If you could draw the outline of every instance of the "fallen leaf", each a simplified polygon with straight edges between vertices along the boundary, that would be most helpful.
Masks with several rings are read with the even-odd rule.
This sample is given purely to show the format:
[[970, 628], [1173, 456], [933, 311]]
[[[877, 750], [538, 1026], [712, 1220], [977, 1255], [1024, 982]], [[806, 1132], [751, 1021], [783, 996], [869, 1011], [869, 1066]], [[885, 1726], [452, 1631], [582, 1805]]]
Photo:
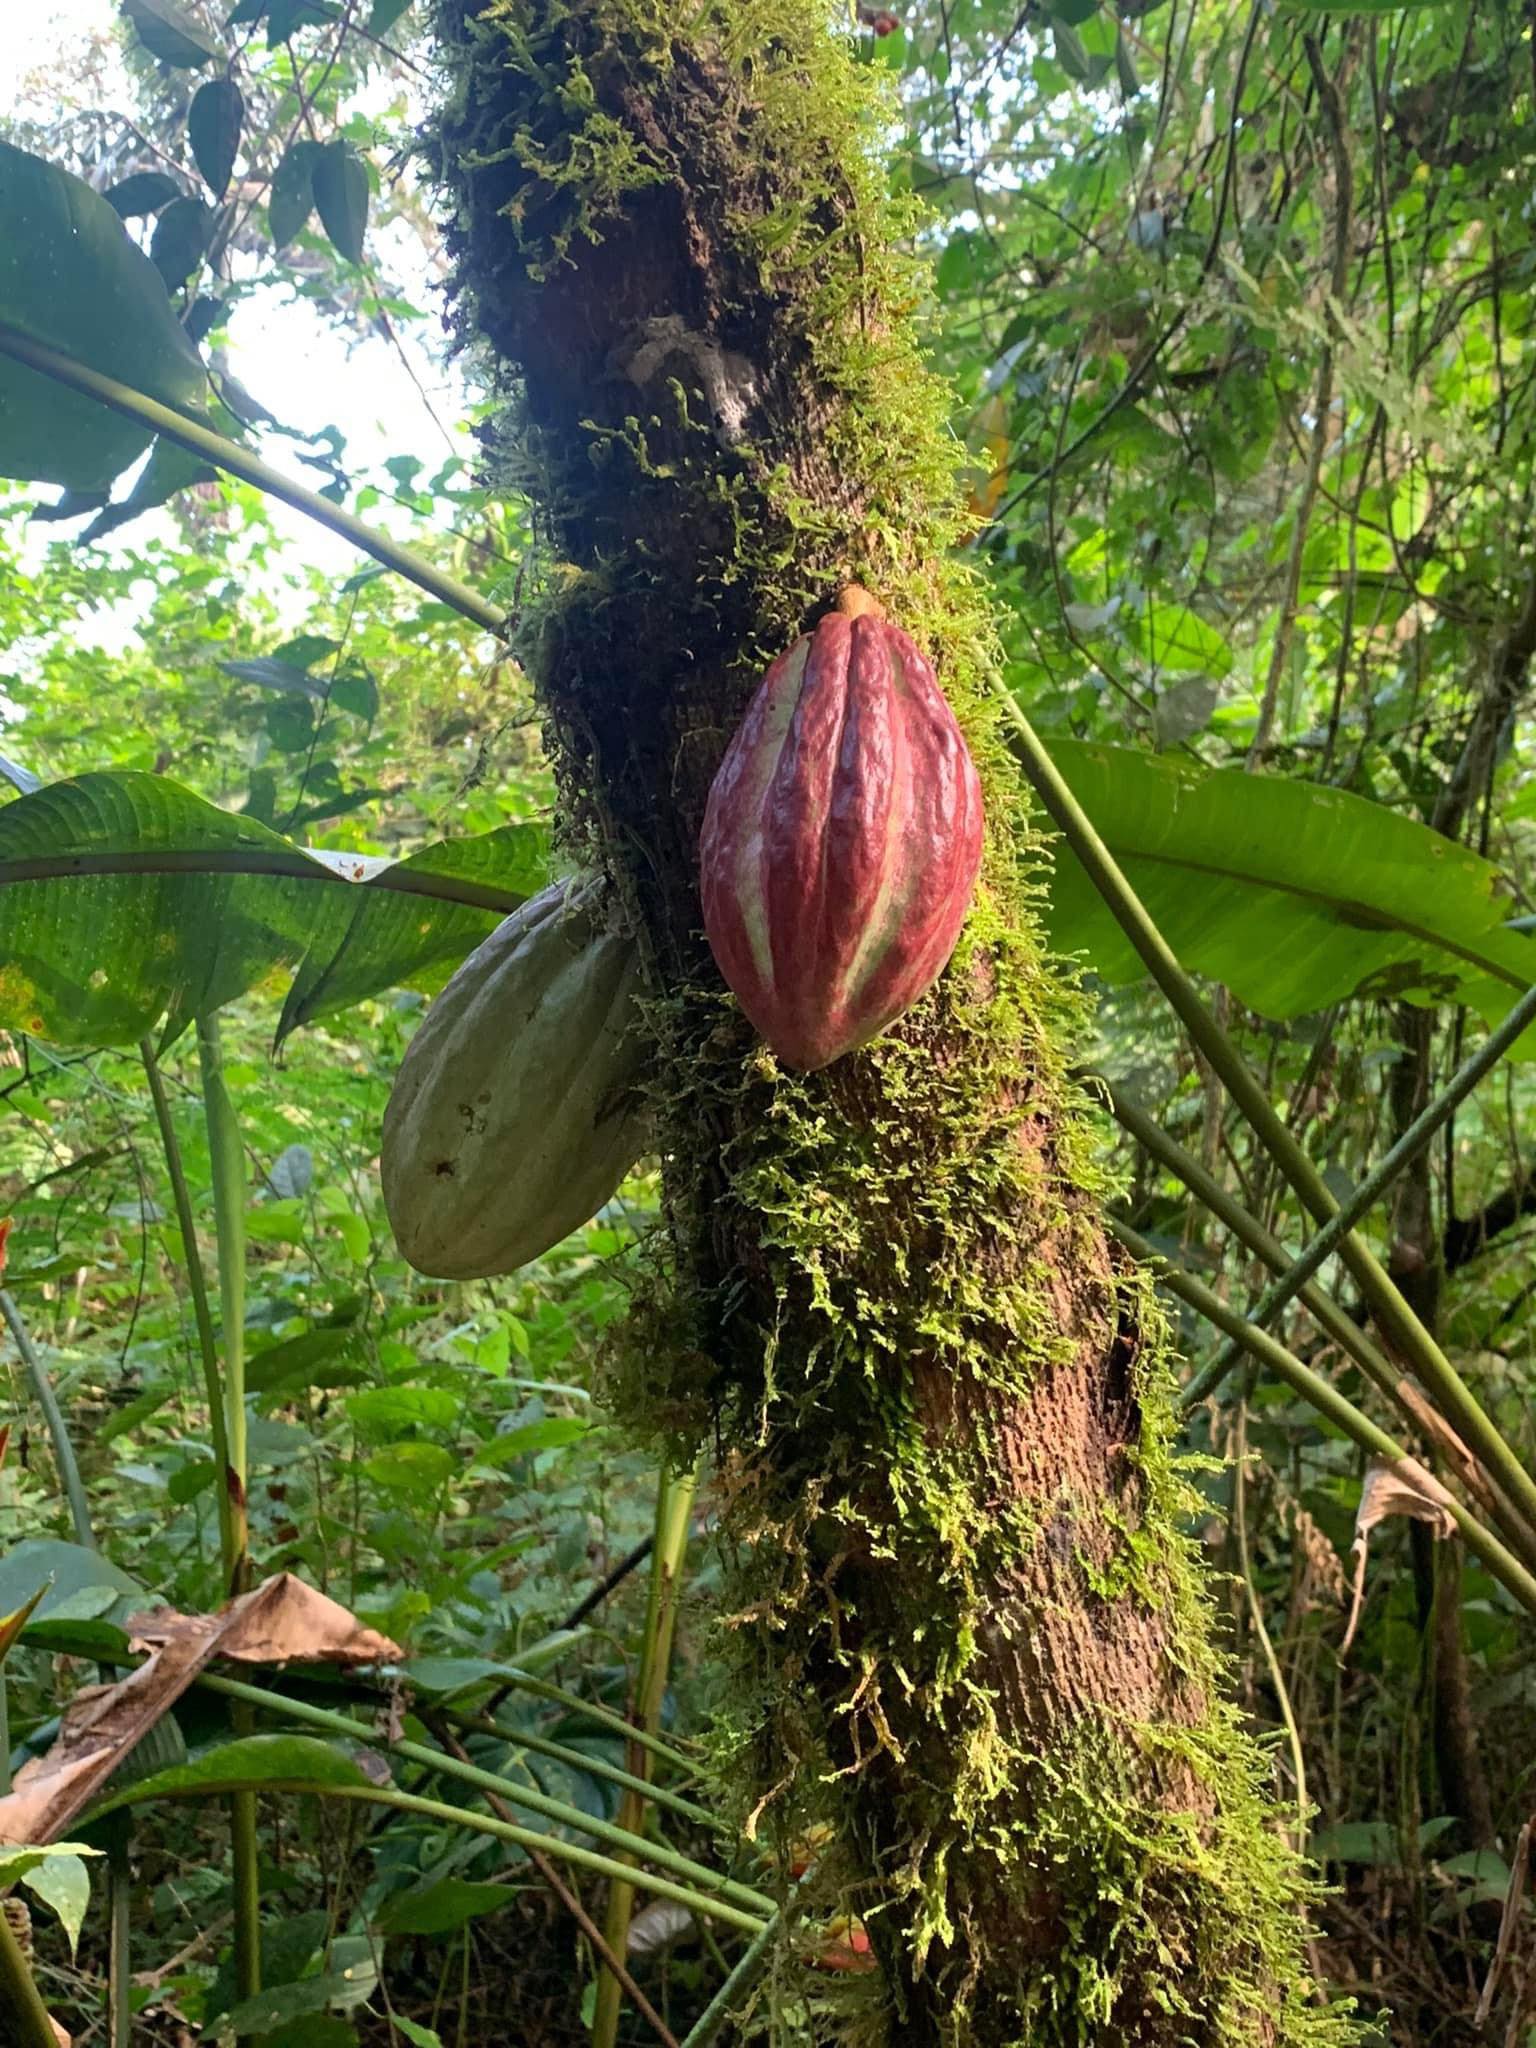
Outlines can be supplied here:
[[169, 1609], [131, 1618], [127, 1624], [134, 1649], [150, 1651], [145, 1663], [118, 1684], [82, 1689], [66, 1708], [57, 1739], [45, 1755], [28, 1762], [17, 1774], [12, 1792], [0, 1800], [0, 1842], [49, 1843], [88, 1802], [146, 1732], [173, 1707], [204, 1668], [216, 1658], [248, 1664], [282, 1664], [298, 1661], [351, 1665], [400, 1662], [405, 1653], [397, 1644], [358, 1623], [343, 1607], [288, 1574], [280, 1574], [211, 1616], [186, 1615]]

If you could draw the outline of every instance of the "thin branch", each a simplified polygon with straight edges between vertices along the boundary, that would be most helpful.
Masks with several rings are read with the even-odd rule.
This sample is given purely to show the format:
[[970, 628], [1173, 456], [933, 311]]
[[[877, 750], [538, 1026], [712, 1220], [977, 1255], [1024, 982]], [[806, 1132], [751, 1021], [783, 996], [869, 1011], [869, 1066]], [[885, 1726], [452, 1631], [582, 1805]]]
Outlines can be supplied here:
[[237, 444], [145, 395], [0, 322], [0, 353], [108, 406], [314, 519], [486, 631], [503, 638], [510, 624], [508, 615], [463, 584], [356, 517], [269, 466]]

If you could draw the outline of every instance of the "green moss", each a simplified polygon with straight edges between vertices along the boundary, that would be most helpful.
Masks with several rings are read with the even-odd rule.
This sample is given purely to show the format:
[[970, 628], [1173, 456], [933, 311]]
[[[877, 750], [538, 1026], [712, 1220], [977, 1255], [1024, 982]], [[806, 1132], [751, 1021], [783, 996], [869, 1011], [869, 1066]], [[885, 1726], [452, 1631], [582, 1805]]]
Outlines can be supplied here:
[[[812, 0], [438, 0], [455, 83], [431, 143], [450, 192], [461, 305], [508, 406], [491, 439], [504, 473], [535, 484], [557, 559], [526, 619], [525, 652], [545, 694], [571, 838], [610, 868], [654, 958], [655, 1112], [667, 1169], [668, 1235], [615, 1351], [614, 1405], [676, 1457], [717, 1448], [739, 1707], [721, 1736], [721, 1789], [786, 1869], [797, 1839], [830, 1828], [816, 1899], [863, 1915], [885, 1965], [884, 1985], [815, 1986], [792, 1957], [772, 1977], [759, 2018], [776, 2041], [940, 2041], [950, 2048], [1325, 2047], [1351, 2038], [1347, 2020], [1311, 2003], [1300, 1958], [1305, 1881], [1263, 1799], [1266, 1760], [1227, 1706], [1197, 1559], [1181, 1531], [1193, 1499], [1177, 1453], [1167, 1333], [1144, 1281], [1110, 1273], [1091, 1120], [1066, 1076], [1080, 998], [1043, 958], [1035, 915], [1040, 858], [995, 708], [999, 660], [982, 588], [955, 548], [964, 535], [946, 393], [922, 363], [910, 314], [924, 292], [909, 203], [890, 196], [876, 147], [887, 106]], [[751, 1040], [700, 946], [691, 861], [701, 792], [754, 674], [850, 577], [869, 585], [936, 660], [982, 775], [989, 827], [984, 883], [952, 967], [896, 1033], [820, 1075], [792, 1076]], [[1070, 1613], [1089, 1627], [1147, 1626], [1163, 1644], [1158, 1710], [1131, 1718], [1111, 1699], [1022, 1698], [1014, 1667]], [[1012, 1441], [1088, 1341], [1066, 1312], [1084, 1286], [1103, 1351], [1104, 1399], [1126, 1431], [1094, 1486]], [[638, 383], [614, 366], [638, 328], [679, 306], [711, 346], [773, 387], [747, 387], [740, 430], [727, 433], [697, 360]]]

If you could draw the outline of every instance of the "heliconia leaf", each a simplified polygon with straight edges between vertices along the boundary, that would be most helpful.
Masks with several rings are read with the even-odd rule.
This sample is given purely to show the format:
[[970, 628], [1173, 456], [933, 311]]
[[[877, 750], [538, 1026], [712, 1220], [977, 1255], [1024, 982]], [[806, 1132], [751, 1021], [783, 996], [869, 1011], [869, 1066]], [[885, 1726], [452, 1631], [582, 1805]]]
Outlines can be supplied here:
[[367, 220], [370, 190], [366, 165], [353, 147], [340, 137], [322, 147], [312, 169], [315, 202], [328, 237], [339, 253], [354, 263], [361, 261]]
[[122, 0], [122, 13], [132, 24], [139, 39], [152, 56], [173, 68], [196, 69], [218, 58], [221, 52], [192, 15], [175, 0]]
[[[38, 157], [0, 141], [0, 322], [180, 411], [195, 411], [204, 401], [205, 381], [201, 359], [175, 317], [163, 281], [126, 232], [117, 211], [82, 181]], [[59, 484], [80, 492], [100, 491], [143, 454], [151, 437], [148, 429], [0, 354], [0, 475]]]
[[[1469, 1003], [1493, 1024], [1536, 978], [1536, 939], [1509, 929], [1495, 865], [1410, 818], [1348, 793], [1236, 770], [1218, 770], [1129, 750], [1052, 738], [1051, 756], [1184, 965], [1229, 986], [1239, 1001], [1272, 1018], [1293, 1018], [1355, 995]], [[1144, 971], [1138, 956], [1074, 857], [1057, 847], [1047, 916], [1052, 940], [1111, 984], [1136, 980]], [[1536, 1054], [1536, 1032], [1516, 1047], [1525, 1056]]]
[[310, 853], [253, 819], [221, 810], [164, 777], [100, 773], [47, 786], [0, 809], [0, 1025], [68, 1044], [133, 1044], [163, 1018], [165, 1039], [175, 1036], [196, 1013], [224, 1004], [284, 967], [299, 970], [283, 1011], [280, 1034], [392, 985], [433, 985], [546, 879], [547, 843], [542, 827], [515, 824], [475, 839], [424, 850], [403, 861]]
[[188, 136], [197, 166], [215, 199], [222, 199], [227, 190], [241, 136], [244, 114], [244, 99], [237, 84], [228, 77], [207, 81], [196, 93], [188, 114]]

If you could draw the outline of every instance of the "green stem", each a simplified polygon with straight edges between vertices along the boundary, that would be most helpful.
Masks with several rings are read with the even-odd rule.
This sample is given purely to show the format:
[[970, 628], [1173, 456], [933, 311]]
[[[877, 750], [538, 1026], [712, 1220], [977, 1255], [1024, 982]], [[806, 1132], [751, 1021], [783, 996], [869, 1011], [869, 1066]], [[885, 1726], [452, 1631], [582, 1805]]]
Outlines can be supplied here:
[[508, 616], [474, 591], [351, 514], [275, 470], [237, 444], [145, 395], [0, 322], [0, 355], [8, 356], [132, 419], [314, 519], [486, 631], [501, 637], [510, 623]]
[[[233, 1557], [227, 1560], [229, 1594], [234, 1597], [249, 1591], [252, 1578], [249, 1544], [247, 1429], [245, 1392], [246, 1190], [244, 1151], [238, 1122], [224, 1079], [219, 1018], [216, 1011], [196, 1018], [196, 1032], [213, 1193], [219, 1279], [225, 1422], [228, 1451], [227, 1476]], [[235, 1792], [230, 1803], [235, 1976], [240, 2000], [255, 1998], [261, 1990], [261, 1902], [258, 1812], [255, 1792]], [[248, 1710], [236, 1710], [235, 1733], [250, 1733]]]
[[190, 1196], [162, 1072], [152, 1043], [146, 1038], [140, 1046], [184, 1248], [184, 1259], [198, 1337], [213, 1454], [221, 1479], [215, 1490], [226, 1584], [234, 1571], [237, 1555], [228, 1478], [231, 1466], [217, 1350], [204, 1273], [198, 1247]]
[[640, 1791], [660, 1808], [692, 1826], [724, 1836], [730, 1832], [723, 1820], [702, 1806], [606, 1760], [533, 1731], [508, 1727], [486, 1718], [470, 1722], [460, 1719], [457, 1725], [496, 1737], [504, 1743], [547, 1757], [573, 1769], [602, 1778], [625, 1791]]
[[7, 2048], [57, 2048], [57, 2041], [48, 2012], [17, 1939], [4, 1915], [0, 1912], [0, 2039]]
[[[658, 1486], [654, 1540], [635, 1717], [638, 1727], [653, 1734], [660, 1719], [670, 1667], [679, 1587], [687, 1545], [697, 1473], [678, 1476], [663, 1472]], [[601, 1968], [591, 2036], [592, 2048], [615, 2048], [623, 1988], [613, 1971]], [[634, 1903], [634, 1885], [617, 1879], [609, 1888], [604, 1933], [610, 1953], [625, 1956]], [[643, 1832], [649, 1789], [644, 1785], [639, 1789], [625, 1792], [618, 1822], [636, 1836]], [[636, 1746], [627, 1759], [642, 1779], [649, 1777], [652, 1764], [650, 1752]]]
[[[1327, 1381], [1314, 1372], [1266, 1331], [1251, 1323], [1186, 1270], [1172, 1264], [1129, 1227], [1112, 1219], [1109, 1226], [1114, 1236], [1191, 1307], [1238, 1342], [1370, 1456], [1392, 1463], [1401, 1463], [1410, 1453]], [[1492, 1574], [1528, 1612], [1536, 1616], [1536, 1576], [1449, 1492], [1445, 1503], [1468, 1545]]]
[[77, 1458], [64, 1417], [40, 1356], [32, 1343], [16, 1303], [8, 1290], [0, 1288], [0, 1310], [20, 1353], [33, 1396], [42, 1414], [48, 1431], [60, 1480], [68, 1503], [76, 1540], [84, 1548], [96, 1547], [89, 1508]]
[[[527, 1787], [442, 1751], [403, 1738], [391, 1741], [371, 1725], [330, 1710], [284, 1696], [273, 1695], [239, 1681], [202, 1674], [197, 1684], [231, 1699], [350, 1742], [360, 1742], [477, 1789], [494, 1793], [507, 1802], [563, 1826], [574, 1828], [614, 1848], [622, 1857], [641, 1851], [653, 1864], [758, 1912], [772, 1910], [773, 1901], [765, 1894], [739, 1883], [658, 1842], [649, 1841], [534, 1788]], [[539, 1837], [542, 1845], [555, 1838]]]
[[783, 1915], [781, 1910], [763, 1927], [743, 1953], [707, 2007], [681, 2044], [679, 2048], [710, 2048], [733, 2015], [738, 2000], [754, 1987], [768, 1963], [774, 1942], [781, 1930]]
[[131, 1922], [133, 1899], [133, 1880], [130, 1847], [130, 1824], [124, 1816], [121, 1826], [114, 1827], [108, 1852], [110, 1916], [108, 1998], [110, 2048], [132, 2048], [131, 1957]]
[[[1343, 1238], [1369, 1211], [1410, 1163], [1425, 1150], [1474, 1088], [1536, 1017], [1535, 985], [1522, 996], [1496, 1030], [1458, 1068], [1439, 1095], [1415, 1118], [1373, 1169], [1364, 1178], [1346, 1204], [1325, 1224], [1250, 1311], [1250, 1320], [1265, 1326], [1302, 1290]], [[1188, 1404], [1207, 1397], [1236, 1360], [1236, 1347], [1230, 1346], [1193, 1382], [1185, 1397]]]
[[[580, 1696], [531, 1675], [510, 1668], [499, 1680], [503, 1691], [517, 1690], [562, 1706], [572, 1713], [612, 1732], [625, 1736], [680, 1772], [687, 1773], [696, 1770], [695, 1762], [658, 1735], [635, 1727], [620, 1714], [584, 1700]], [[493, 1721], [448, 1706], [441, 1709], [461, 1725], [487, 1732], [512, 1733]]]
[[[1101, 1075], [1083, 1077], [1105, 1091], [1116, 1119], [1154, 1159], [1183, 1183], [1244, 1245], [1278, 1273], [1289, 1270], [1290, 1256], [1283, 1244], [1202, 1165], [1199, 1161]], [[1301, 1299], [1324, 1331], [1411, 1420], [1411, 1411], [1402, 1403], [1399, 1387], [1400, 1376], [1370, 1339], [1323, 1289], [1310, 1281], [1300, 1288]]]
[[[639, 1888], [754, 1936], [764, 1927], [764, 1912], [748, 1912], [716, 1894], [683, 1885], [647, 1869], [636, 1871], [622, 1861], [545, 1832], [523, 1828], [479, 1811], [383, 1787], [316, 1783], [312, 1780], [262, 1777], [246, 1788], [263, 1792], [337, 1799], [376, 1805], [423, 1818], [449, 1828], [467, 1828], [585, 1870], [601, 1878], [633, 1881]], [[115, 1796], [112, 1807], [134, 1805], [157, 1798], [222, 1797], [228, 1786], [188, 1786], [156, 1789], [152, 1778]], [[646, 1851], [659, 1861], [653, 1844]], [[431, 1751], [436, 1765], [443, 1760]], [[592, 1832], [590, 1819], [582, 1823]]]
[[210, 1159], [217, 1248], [223, 1354], [222, 1388], [226, 1443], [226, 1481], [231, 1503], [232, 1555], [225, 1558], [231, 1595], [249, 1590], [247, 1430], [245, 1394], [246, 1188], [243, 1146], [236, 1116], [224, 1082], [219, 1020], [216, 1012], [196, 1019], [198, 1056]]
[[[1021, 708], [1007, 692], [1000, 692], [1026, 775], [1068, 844], [1186, 1030], [1295, 1192], [1320, 1223], [1330, 1222], [1340, 1208], [1319, 1171], [1276, 1110], [1268, 1094], [1219, 1025], [1055, 765]], [[1353, 1230], [1343, 1230], [1338, 1237], [1339, 1253], [1366, 1297], [1386, 1338], [1401, 1351], [1449, 1421], [1523, 1516], [1536, 1527], [1536, 1485], [1363, 1239]]]

